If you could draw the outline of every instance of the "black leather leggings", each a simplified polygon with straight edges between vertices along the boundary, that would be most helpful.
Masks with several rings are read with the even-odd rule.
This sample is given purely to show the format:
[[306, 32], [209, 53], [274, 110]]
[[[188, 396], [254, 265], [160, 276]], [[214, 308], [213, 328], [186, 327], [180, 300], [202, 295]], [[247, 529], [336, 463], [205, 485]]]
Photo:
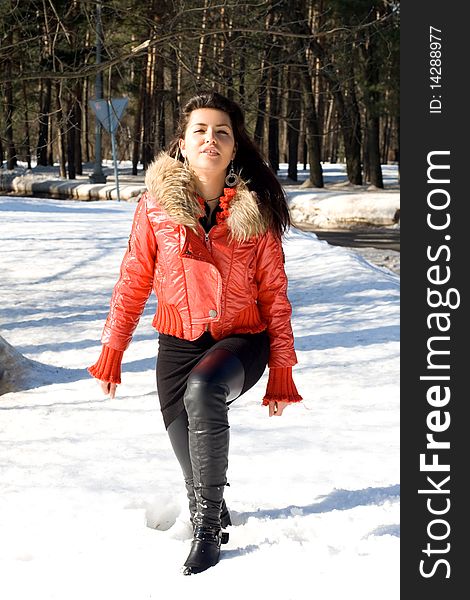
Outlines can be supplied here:
[[[188, 422], [188, 414], [186, 406], [188, 403], [190, 410], [194, 406], [194, 416], [200, 419], [204, 415], [210, 415], [214, 408], [225, 429], [225, 422], [228, 429], [227, 408], [227, 402], [232, 401], [239, 396], [243, 386], [245, 374], [241, 361], [232, 353], [221, 348], [208, 353], [200, 362], [192, 372], [188, 380], [185, 398], [185, 410], [169, 425], [167, 430], [174, 452], [181, 467], [185, 481], [194, 479], [189, 449]], [[219, 387], [219, 393], [214, 395], [213, 392], [215, 387]]]
[[[247, 369], [250, 387], [259, 379], [265, 370], [269, 355], [269, 343], [267, 335], [262, 336], [258, 335], [246, 336], [240, 344], [241, 351], [245, 346], [246, 352], [236, 355], [236, 344], [230, 351], [219, 342], [207, 352], [191, 370], [187, 379], [183, 400], [184, 408], [171, 422], [167, 428], [171, 444], [182, 469], [188, 495], [191, 518], [195, 526], [200, 525], [207, 527], [220, 528], [224, 489], [228, 464], [229, 438], [228, 405], [247, 389]], [[245, 360], [250, 354], [250, 361]]]

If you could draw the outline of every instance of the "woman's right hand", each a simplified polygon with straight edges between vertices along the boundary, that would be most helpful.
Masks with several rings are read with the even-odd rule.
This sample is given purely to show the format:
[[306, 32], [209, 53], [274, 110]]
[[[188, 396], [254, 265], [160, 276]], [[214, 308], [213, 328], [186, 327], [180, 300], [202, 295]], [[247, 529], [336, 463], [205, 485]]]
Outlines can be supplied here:
[[100, 381], [100, 385], [102, 390], [105, 395], [109, 395], [110, 399], [114, 399], [117, 387], [117, 384], [103, 381]]

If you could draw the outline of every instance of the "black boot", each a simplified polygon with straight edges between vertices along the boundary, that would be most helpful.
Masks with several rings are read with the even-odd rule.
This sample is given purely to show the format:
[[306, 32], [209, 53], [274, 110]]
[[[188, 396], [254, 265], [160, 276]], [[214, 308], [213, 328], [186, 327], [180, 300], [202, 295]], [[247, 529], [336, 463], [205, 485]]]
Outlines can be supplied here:
[[[199, 573], [217, 564], [220, 556], [220, 547], [222, 542], [221, 513], [225, 481], [218, 485], [197, 485], [199, 477], [194, 474], [195, 483], [194, 492], [196, 500], [196, 511], [193, 518], [194, 530], [193, 539], [190, 552], [184, 564], [183, 574], [187, 575]], [[206, 438], [205, 428], [199, 423], [198, 431], [195, 435], [196, 440], [193, 440], [197, 446], [195, 453], [201, 462], [206, 462], [207, 454], [205, 445], [210, 443]], [[220, 428], [217, 434], [213, 436], [216, 440], [225, 439], [224, 445], [228, 446], [228, 426], [227, 430]], [[222, 463], [225, 452], [221, 452], [220, 458]], [[190, 434], [190, 448], [191, 446], [191, 432]], [[218, 473], [216, 469], [214, 475]]]
[[227, 506], [226, 505], [225, 500], [224, 498], [222, 502], [221, 513], [221, 525], [222, 529], [224, 529], [232, 525], [231, 517]]
[[183, 575], [197, 574], [206, 570], [211, 567], [216, 565], [219, 561], [221, 540], [221, 531], [215, 529], [203, 527], [196, 527], [194, 533], [191, 549], [183, 568]]
[[226, 475], [228, 464], [229, 432], [227, 399], [232, 393], [236, 396], [240, 393], [244, 378], [244, 369], [238, 358], [228, 351], [220, 349], [208, 354], [197, 366], [188, 379], [184, 402], [188, 417], [189, 447], [193, 476], [196, 510], [193, 518], [194, 528], [194, 537], [189, 555], [184, 565], [183, 573], [187, 575], [199, 573], [217, 564], [220, 556], [220, 547], [222, 539], [221, 520], [224, 488], [227, 482]]
[[[185, 410], [168, 426], [168, 434], [176, 456], [181, 466], [183, 472], [190, 513], [190, 520], [194, 530], [194, 518], [196, 511], [196, 500], [194, 492], [194, 486], [191, 459], [189, 452], [188, 429], [188, 418]], [[224, 499], [223, 498], [221, 510], [221, 525], [222, 529], [232, 525], [231, 517]], [[227, 543], [230, 535], [226, 532], [222, 533], [222, 544]]]
[[187, 495], [189, 505], [190, 519], [192, 525], [194, 530], [194, 516], [196, 512], [196, 500], [194, 492], [194, 486], [192, 480], [185, 480], [185, 484]]
[[[199, 488], [195, 489], [196, 504], [197, 508], [194, 518], [194, 530], [193, 539], [190, 552], [187, 559], [184, 564], [183, 574], [188, 575], [200, 573], [215, 565], [219, 562], [221, 544], [228, 542], [228, 534], [224, 534], [221, 529], [220, 511], [221, 503], [221, 493], [223, 493], [223, 487], [219, 486]], [[212, 517], [214, 523], [212, 526], [206, 525]]]
[[[191, 523], [194, 529], [194, 518], [196, 511], [196, 498], [195, 498], [193, 481], [186, 480], [185, 484], [189, 506], [190, 518]], [[220, 517], [221, 521], [221, 528], [226, 529], [227, 527], [232, 525], [231, 517], [224, 498], [222, 501], [221, 513]], [[226, 539], [228, 542], [228, 532], [224, 537], [223, 535], [222, 543], [227, 543], [223, 540]]]

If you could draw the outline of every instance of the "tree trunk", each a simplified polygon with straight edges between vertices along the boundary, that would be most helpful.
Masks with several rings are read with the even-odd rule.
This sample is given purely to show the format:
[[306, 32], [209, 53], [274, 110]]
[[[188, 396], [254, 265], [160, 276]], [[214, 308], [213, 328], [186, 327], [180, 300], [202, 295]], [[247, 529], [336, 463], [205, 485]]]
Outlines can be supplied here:
[[142, 129], [143, 133], [142, 150], [142, 162], [145, 170], [150, 163], [154, 155], [153, 147], [155, 138], [154, 133], [154, 105], [153, 101], [154, 95], [154, 78], [155, 48], [149, 48], [147, 55], [147, 60], [145, 72], [145, 89], [143, 97], [143, 110]]
[[[368, 135], [368, 131], [367, 126], [364, 133], [363, 163], [363, 180], [366, 182], [370, 182], [370, 163], [369, 152]], [[367, 115], [366, 117], [366, 123], [367, 121]]]
[[[326, 120], [327, 102], [327, 88], [325, 79], [320, 74], [320, 62], [317, 57], [313, 65], [314, 71], [314, 76], [312, 80], [312, 87], [314, 95], [314, 101], [317, 108], [317, 120], [320, 132], [323, 134], [327, 131], [325, 120]], [[327, 12], [325, 9], [324, 0], [318, 0], [312, 12], [312, 19], [311, 30], [321, 31], [325, 29]], [[326, 160], [324, 154], [324, 136], [320, 134], [318, 142], [320, 153], [320, 160]]]
[[82, 125], [83, 119], [82, 115], [83, 97], [82, 95], [83, 91], [83, 87], [79, 80], [76, 84], [76, 95], [74, 101], [74, 109], [73, 116], [76, 130], [75, 141], [75, 170], [77, 175], [83, 175], [82, 139]]
[[48, 140], [47, 143], [47, 166], [54, 166], [54, 152], [55, 138], [54, 129], [55, 125], [53, 120], [49, 118]]
[[134, 121], [133, 132], [132, 159], [132, 175], [137, 175], [140, 149], [142, 140], [142, 113], [145, 90], [145, 76], [142, 72], [142, 69], [138, 69], [140, 81], [138, 86], [139, 90], [137, 109]]
[[371, 184], [378, 188], [384, 188], [381, 165], [380, 146], [380, 95], [378, 91], [378, 86], [380, 78], [379, 66], [377, 62], [377, 51], [376, 44], [372, 36], [368, 36], [366, 43], [362, 45], [362, 51], [365, 61], [365, 70], [366, 90], [364, 96], [364, 100], [366, 108], [367, 145], [370, 179]]
[[263, 147], [264, 133], [267, 99], [267, 86], [268, 76], [267, 71], [264, 67], [264, 61], [262, 61], [260, 71], [261, 69], [261, 80], [258, 89], [257, 115], [254, 135], [254, 139], [261, 150]]
[[51, 90], [52, 86], [50, 78], [45, 80], [41, 80], [40, 95], [40, 108], [38, 122], [38, 140], [36, 150], [36, 154], [37, 164], [41, 166], [48, 166], [48, 142], [50, 122], [51, 106]]
[[361, 140], [360, 117], [356, 101], [348, 100], [346, 103], [341, 92], [335, 92], [336, 108], [338, 113], [339, 123], [343, 140], [346, 164], [347, 174], [349, 182], [356, 185], [362, 185], [361, 152]]
[[382, 133], [381, 137], [382, 141], [381, 154], [381, 163], [384, 164], [388, 163], [389, 160], [391, 131], [390, 122], [390, 117], [387, 113], [383, 119], [382, 128]]
[[[254, 139], [260, 149], [263, 149], [264, 133], [266, 111], [268, 90], [268, 73], [269, 75], [267, 64], [269, 55], [268, 44], [265, 47], [264, 53], [260, 58], [259, 66], [260, 76], [260, 80], [258, 86], [258, 98], [257, 115], [254, 135]], [[269, 31], [272, 23], [272, 14], [270, 11], [265, 20], [265, 25], [266, 31]], [[270, 36], [266, 42], [271, 43]]]
[[323, 124], [323, 130], [325, 134], [325, 139], [323, 147], [322, 159], [327, 162], [331, 162], [333, 142], [333, 136], [337, 136], [336, 130], [333, 126], [333, 122], [335, 113], [334, 101], [330, 98], [328, 104]]
[[164, 79], [164, 58], [162, 52], [157, 52], [156, 56], [155, 71], [155, 110], [156, 132], [154, 148], [153, 149], [152, 160], [157, 152], [164, 148], [166, 143], [165, 136], [165, 102]]
[[29, 121], [28, 104], [28, 98], [26, 86], [26, 83], [23, 79], [22, 86], [23, 95], [24, 111], [24, 120], [25, 134], [24, 132], [25, 140], [25, 156], [27, 163], [29, 169], [31, 169], [31, 156], [30, 133]]
[[[355, 185], [362, 185], [363, 181], [362, 175], [361, 152], [362, 139], [360, 113], [356, 97], [355, 86], [353, 60], [350, 56], [350, 77], [347, 84], [347, 95], [343, 96], [343, 101], [340, 105], [339, 112], [339, 116], [345, 152], [347, 174], [349, 182]], [[338, 91], [338, 98], [340, 94]]]
[[375, 115], [373, 116], [368, 115], [368, 153], [369, 157], [370, 179], [371, 184], [378, 188], [384, 188], [380, 156], [379, 136], [380, 130], [380, 121], [379, 117]]
[[181, 79], [182, 71], [180, 62], [176, 58], [176, 53], [173, 49], [172, 52], [171, 57], [173, 65], [177, 64], [177, 68], [171, 68], [171, 105], [172, 127], [172, 132], [176, 131], [176, 127], [178, 122], [179, 112], [179, 106], [181, 94]]
[[[165, 71], [166, 55], [163, 48], [160, 46], [156, 48], [154, 68], [154, 91], [155, 119], [155, 136], [151, 159], [153, 159], [157, 152], [165, 148], [166, 142], [165, 120], [166, 106], [165, 78], [164, 75]], [[153, 18], [156, 30], [163, 30], [165, 22], [165, 17], [168, 16], [171, 9], [167, 5], [166, 0], [159, 0], [156, 6]]]
[[75, 167], [76, 161], [75, 157], [76, 139], [76, 130], [74, 120], [74, 101], [73, 97], [70, 93], [67, 104], [67, 109], [65, 121], [65, 129], [66, 133], [65, 137], [66, 143], [67, 167], [68, 177], [70, 179], [76, 179], [76, 171]]
[[[4, 70], [7, 80], [4, 85], [4, 108], [5, 130], [5, 135], [7, 147], [7, 169], [14, 169], [17, 165], [17, 159], [16, 148], [14, 142], [13, 123], [14, 103], [13, 98], [12, 75], [12, 63], [11, 59], [6, 59], [5, 62]], [[10, 33], [7, 37], [7, 45], [13, 43], [13, 37]]]
[[208, 0], [204, 0], [204, 8], [202, 12], [201, 31], [201, 35], [199, 40], [197, 60], [196, 67], [196, 78], [199, 83], [203, 77], [204, 70], [205, 64], [206, 42], [206, 38], [204, 35], [207, 25], [207, 20]]
[[299, 93], [299, 89], [300, 85], [298, 73], [296, 67], [290, 67], [288, 73], [288, 95], [287, 118], [287, 134], [288, 156], [288, 177], [294, 181], [298, 181], [298, 174], [297, 167], [298, 161], [299, 139], [301, 120], [301, 105]]
[[[317, 120], [319, 132], [324, 133], [325, 129], [326, 96], [326, 88], [324, 79], [316, 74], [313, 84], [313, 96], [315, 104], [317, 107]], [[323, 151], [323, 142], [324, 138], [322, 134], [318, 136], [318, 141], [320, 160], [324, 160]]]
[[58, 146], [59, 168], [59, 176], [65, 178], [66, 176], [66, 160], [65, 141], [64, 120], [64, 116], [61, 99], [61, 86], [58, 82], [55, 84], [56, 102], [57, 142]]
[[222, 38], [223, 49], [222, 53], [223, 59], [223, 78], [226, 88], [227, 97], [232, 100], [234, 99], [234, 81], [233, 76], [235, 72], [233, 61], [232, 43], [231, 20], [225, 8], [221, 8], [221, 27], [224, 32]]
[[89, 102], [89, 79], [90, 78], [86, 77], [83, 82], [83, 90], [82, 95], [84, 111], [82, 109], [82, 146], [84, 149], [84, 159], [86, 163], [90, 163], [90, 145], [89, 138], [90, 134], [88, 100]]
[[332, 164], [336, 164], [338, 162], [339, 158], [339, 141], [338, 136], [334, 136], [333, 141], [332, 139], [331, 158], [331, 162]]
[[321, 153], [319, 141], [320, 135], [313, 94], [312, 89], [312, 82], [307, 68], [300, 68], [300, 77], [304, 100], [304, 107], [305, 121], [307, 133], [306, 134], [306, 142], [308, 150], [308, 159], [310, 167], [310, 172], [309, 177], [311, 186], [322, 188], [324, 187], [323, 174], [321, 163]]
[[280, 102], [279, 98], [280, 80], [280, 69], [277, 67], [270, 67], [269, 101], [268, 134], [268, 159], [271, 167], [276, 174], [279, 169], [279, 112]]

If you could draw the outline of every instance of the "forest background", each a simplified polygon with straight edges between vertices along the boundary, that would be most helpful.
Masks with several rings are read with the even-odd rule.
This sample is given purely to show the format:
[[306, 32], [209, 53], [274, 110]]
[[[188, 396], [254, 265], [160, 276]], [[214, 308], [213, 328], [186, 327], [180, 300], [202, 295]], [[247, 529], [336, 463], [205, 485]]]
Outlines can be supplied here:
[[242, 104], [249, 129], [275, 173], [281, 162], [288, 163], [288, 178], [295, 182], [299, 163], [309, 168], [311, 186], [323, 188], [322, 162], [345, 162], [349, 183], [384, 188], [381, 165], [400, 160], [399, 73], [399, 2], [360, 0], [256, 0], [235, 2], [228, 0], [134, 0], [1, 0], [0, 13], [0, 166], [12, 170], [21, 162], [37, 167], [59, 164], [61, 176], [73, 179], [82, 174], [84, 165], [95, 160], [96, 149], [105, 157], [111, 157], [111, 139], [109, 135], [97, 136], [95, 118], [88, 102], [94, 99], [128, 98], [128, 105], [116, 133], [119, 159], [132, 161], [133, 173], [145, 168], [172, 137], [182, 104], [200, 89], [215, 89]]

